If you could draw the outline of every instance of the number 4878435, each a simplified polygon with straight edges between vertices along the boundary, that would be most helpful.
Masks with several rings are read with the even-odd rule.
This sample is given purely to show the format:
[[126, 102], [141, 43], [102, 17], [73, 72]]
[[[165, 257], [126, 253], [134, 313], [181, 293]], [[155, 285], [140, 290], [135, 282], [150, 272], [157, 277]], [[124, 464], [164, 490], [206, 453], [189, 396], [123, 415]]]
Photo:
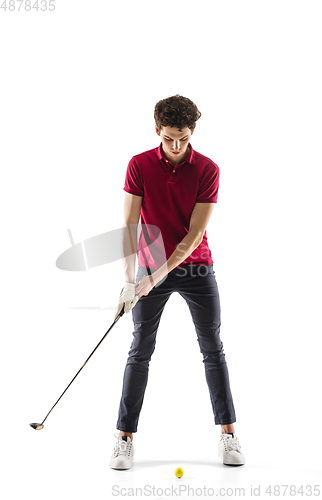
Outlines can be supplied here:
[[33, 1], [29, 0], [5, 0], [1, 3], [0, 8], [6, 11], [19, 11], [21, 10], [30, 11], [34, 10], [39, 11], [47, 11], [45, 10], [54, 11], [55, 9], [55, 0], [37, 0]]

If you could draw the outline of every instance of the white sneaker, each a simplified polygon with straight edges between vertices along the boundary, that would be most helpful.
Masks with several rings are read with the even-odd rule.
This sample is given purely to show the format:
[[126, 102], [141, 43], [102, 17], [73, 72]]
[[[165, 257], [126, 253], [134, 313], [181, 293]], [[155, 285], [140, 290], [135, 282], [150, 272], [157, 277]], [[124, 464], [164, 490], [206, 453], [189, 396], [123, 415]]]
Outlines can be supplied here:
[[218, 454], [221, 459], [223, 459], [223, 464], [226, 465], [237, 466], [245, 464], [245, 458], [241, 450], [241, 446], [235, 433], [233, 435], [225, 433], [221, 435], [218, 447]]
[[117, 438], [117, 442], [114, 448], [114, 450], [110, 460], [110, 468], [119, 470], [123, 470], [130, 469], [132, 465], [134, 453], [134, 449], [133, 444], [129, 436], [121, 436], [118, 432], [113, 435]]

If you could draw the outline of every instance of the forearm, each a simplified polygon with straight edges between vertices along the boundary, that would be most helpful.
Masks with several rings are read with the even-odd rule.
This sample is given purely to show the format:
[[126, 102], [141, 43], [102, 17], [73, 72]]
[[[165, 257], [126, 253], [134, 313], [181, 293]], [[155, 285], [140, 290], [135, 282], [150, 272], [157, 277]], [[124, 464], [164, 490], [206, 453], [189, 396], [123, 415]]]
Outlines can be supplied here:
[[125, 281], [130, 283], [134, 283], [135, 281], [136, 254], [137, 250], [137, 224], [126, 224], [122, 229], [122, 254], [123, 264], [125, 276]]
[[169, 258], [153, 275], [154, 287], [157, 282], [161, 280], [174, 269], [178, 266], [198, 247], [202, 240], [202, 236], [198, 232], [194, 231], [190, 231], [180, 242], [175, 250]]

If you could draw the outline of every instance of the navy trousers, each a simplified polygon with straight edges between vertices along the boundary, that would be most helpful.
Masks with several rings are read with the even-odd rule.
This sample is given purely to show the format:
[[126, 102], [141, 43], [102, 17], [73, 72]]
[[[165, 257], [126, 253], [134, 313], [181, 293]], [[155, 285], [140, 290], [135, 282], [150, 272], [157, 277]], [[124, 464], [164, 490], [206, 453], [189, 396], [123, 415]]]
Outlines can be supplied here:
[[[147, 296], [142, 296], [132, 310], [132, 316], [134, 325], [133, 338], [124, 372], [122, 394], [120, 402], [117, 424], [117, 429], [127, 432], [137, 432], [138, 422], [148, 378], [149, 363], [155, 348], [157, 331], [163, 310], [171, 294], [176, 291], [184, 298], [188, 305], [196, 331], [205, 369], [205, 375], [209, 390], [215, 424], [230, 424], [236, 421], [234, 406], [230, 387], [228, 370], [222, 343], [220, 337], [220, 303], [218, 289], [214, 271], [212, 265], [191, 265], [177, 268], [171, 271], [165, 279], [151, 290]], [[153, 274], [154, 270], [139, 265], [136, 278], [136, 284], [144, 275]]]

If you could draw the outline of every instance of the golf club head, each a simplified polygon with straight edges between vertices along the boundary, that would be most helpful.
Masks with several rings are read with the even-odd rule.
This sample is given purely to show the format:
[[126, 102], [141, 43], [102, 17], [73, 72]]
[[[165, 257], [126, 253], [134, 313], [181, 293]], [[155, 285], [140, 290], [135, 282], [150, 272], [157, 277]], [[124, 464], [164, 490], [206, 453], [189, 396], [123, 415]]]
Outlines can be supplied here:
[[38, 430], [39, 430], [43, 429], [44, 425], [39, 423], [31, 423], [29, 424], [33, 429]]

